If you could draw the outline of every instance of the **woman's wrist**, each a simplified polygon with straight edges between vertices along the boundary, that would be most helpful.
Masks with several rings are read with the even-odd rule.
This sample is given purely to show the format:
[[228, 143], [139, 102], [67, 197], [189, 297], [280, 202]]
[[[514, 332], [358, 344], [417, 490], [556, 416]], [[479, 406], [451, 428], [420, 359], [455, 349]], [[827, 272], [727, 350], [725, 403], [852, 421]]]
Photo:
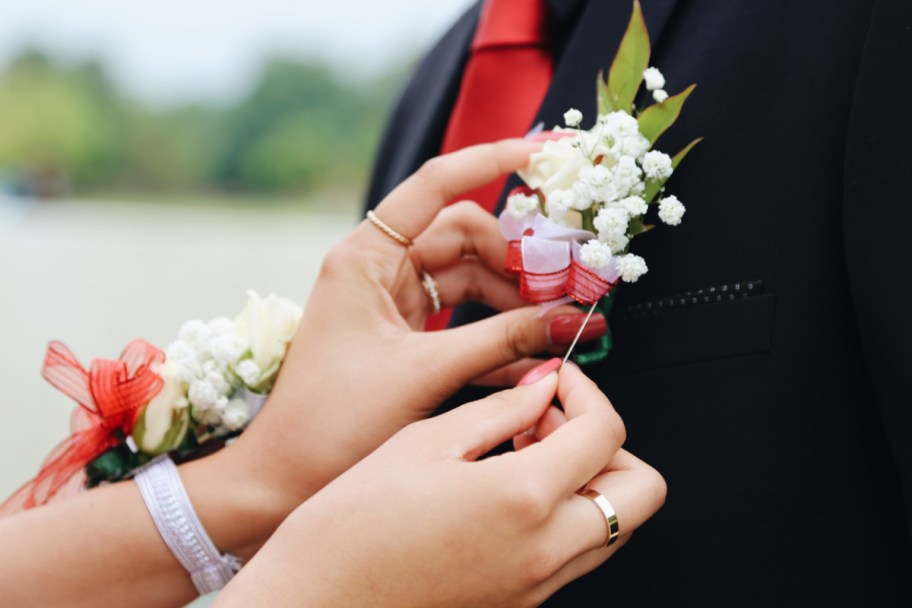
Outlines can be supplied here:
[[183, 465], [178, 469], [191, 502], [208, 534], [220, 551], [237, 556], [245, 561], [254, 555], [284, 520], [304, 498], [274, 482], [268, 474], [263, 474], [264, 467], [245, 457], [247, 453], [239, 443], [206, 457]]

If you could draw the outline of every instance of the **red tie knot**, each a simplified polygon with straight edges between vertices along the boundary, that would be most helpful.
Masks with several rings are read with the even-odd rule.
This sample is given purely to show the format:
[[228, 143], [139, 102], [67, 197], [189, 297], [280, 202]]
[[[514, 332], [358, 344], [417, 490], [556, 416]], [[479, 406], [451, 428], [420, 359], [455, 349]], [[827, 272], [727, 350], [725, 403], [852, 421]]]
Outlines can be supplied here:
[[544, 0], [486, 0], [482, 9], [477, 30], [472, 45], [472, 51], [498, 46], [546, 45], [550, 39], [547, 8]]

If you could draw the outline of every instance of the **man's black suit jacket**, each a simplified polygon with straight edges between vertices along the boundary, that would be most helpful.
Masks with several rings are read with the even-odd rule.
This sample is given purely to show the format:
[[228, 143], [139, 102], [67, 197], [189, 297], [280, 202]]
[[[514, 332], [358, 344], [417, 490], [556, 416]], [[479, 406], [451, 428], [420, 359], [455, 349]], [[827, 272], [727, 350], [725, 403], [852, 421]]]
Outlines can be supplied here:
[[[699, 83], [678, 123], [660, 141], [657, 147], [672, 154], [697, 135], [707, 137], [668, 183], [689, 209], [682, 225], [638, 237], [633, 248], [648, 260], [650, 271], [637, 284], [620, 287], [612, 319], [616, 347], [605, 362], [588, 369], [622, 414], [628, 426], [628, 448], [660, 470], [669, 482], [668, 504], [613, 560], [554, 596], [548, 605], [568, 605], [583, 592], [588, 606], [912, 606], [912, 195], [912, 85], [912, 3], [908, 0], [641, 0], [653, 43], [653, 62], [667, 75], [670, 94]], [[448, 32], [417, 69], [394, 114], [378, 156], [368, 204], [375, 203], [438, 150], [479, 12], [476, 5]], [[572, 16], [558, 58], [554, 79], [537, 119], [554, 126], [567, 108], [578, 107], [591, 122], [595, 114], [595, 73], [609, 65], [630, 14], [629, 0], [589, 0]], [[465, 306], [453, 317], [458, 324], [488, 313], [480, 307]]]

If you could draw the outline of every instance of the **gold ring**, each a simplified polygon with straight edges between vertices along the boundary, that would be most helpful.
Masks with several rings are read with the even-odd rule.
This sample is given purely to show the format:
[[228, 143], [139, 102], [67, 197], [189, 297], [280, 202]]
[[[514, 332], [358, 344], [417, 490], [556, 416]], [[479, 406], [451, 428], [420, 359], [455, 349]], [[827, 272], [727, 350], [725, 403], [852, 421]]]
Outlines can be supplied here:
[[436, 314], [440, 312], [442, 308], [438, 284], [431, 274], [426, 271], [422, 271], [421, 275], [422, 281], [422, 286], [426, 293], [432, 305], [433, 313]]
[[381, 230], [385, 234], [400, 244], [406, 247], [410, 247], [413, 243], [412, 239], [407, 238], [392, 228], [377, 217], [373, 210], [369, 210], [366, 215], [367, 219], [375, 226]]
[[610, 546], [616, 542], [619, 536], [619, 526], [616, 512], [611, 504], [602, 494], [595, 490], [591, 489], [586, 489], [578, 493], [582, 496], [592, 501], [599, 509], [604, 517], [606, 524], [608, 533], [606, 546]]

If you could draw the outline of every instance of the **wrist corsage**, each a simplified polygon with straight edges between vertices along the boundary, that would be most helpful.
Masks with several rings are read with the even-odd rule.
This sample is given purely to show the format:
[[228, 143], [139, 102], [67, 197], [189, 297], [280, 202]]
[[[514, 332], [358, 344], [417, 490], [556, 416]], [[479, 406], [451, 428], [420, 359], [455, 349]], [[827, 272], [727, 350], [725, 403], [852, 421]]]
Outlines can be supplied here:
[[182, 324], [176, 340], [163, 351], [143, 339], [130, 342], [118, 360], [94, 359], [86, 370], [62, 342], [50, 342], [42, 370], [44, 378], [78, 403], [71, 419], [71, 436], [55, 448], [47, 458], [36, 476], [0, 506], [0, 516], [31, 508], [90, 487], [131, 477], [134, 471], [157, 456], [169, 452], [183, 462], [221, 448], [225, 441], [241, 433], [262, 407], [274, 383], [301, 315], [301, 309], [289, 300], [272, 295], [262, 298], [250, 290], [245, 308], [235, 319], [217, 318], [207, 322], [195, 320]]

